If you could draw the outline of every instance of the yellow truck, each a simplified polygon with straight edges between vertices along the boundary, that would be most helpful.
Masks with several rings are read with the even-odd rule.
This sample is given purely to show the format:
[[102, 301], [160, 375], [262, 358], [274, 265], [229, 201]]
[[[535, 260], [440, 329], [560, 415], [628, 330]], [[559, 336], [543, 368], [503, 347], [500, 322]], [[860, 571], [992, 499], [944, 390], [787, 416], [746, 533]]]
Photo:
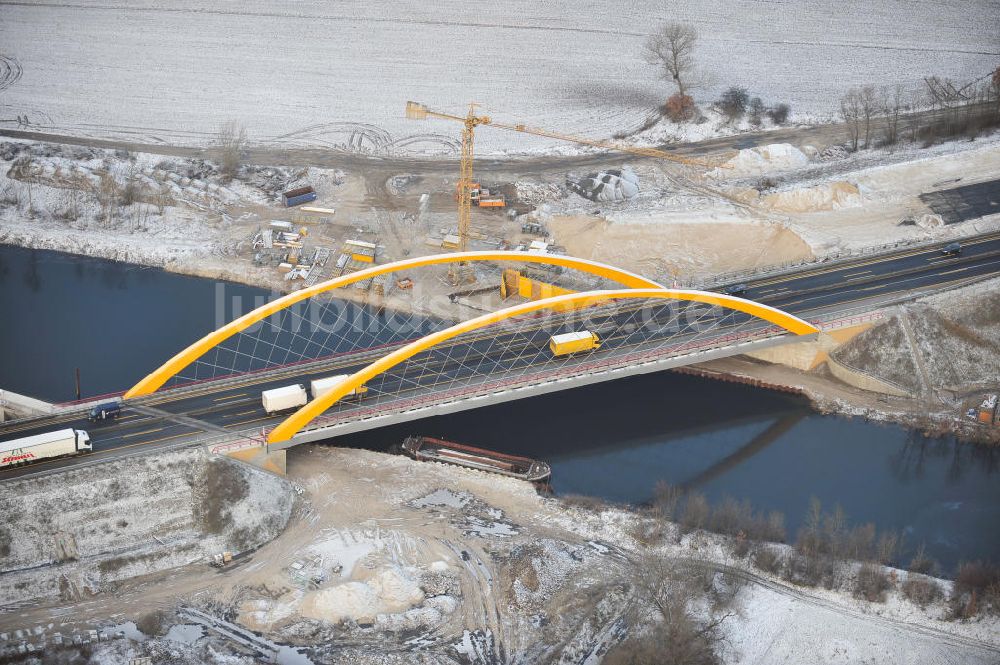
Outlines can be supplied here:
[[597, 334], [587, 331], [580, 331], [555, 335], [550, 338], [549, 347], [555, 357], [599, 349], [601, 345], [600, 339]]

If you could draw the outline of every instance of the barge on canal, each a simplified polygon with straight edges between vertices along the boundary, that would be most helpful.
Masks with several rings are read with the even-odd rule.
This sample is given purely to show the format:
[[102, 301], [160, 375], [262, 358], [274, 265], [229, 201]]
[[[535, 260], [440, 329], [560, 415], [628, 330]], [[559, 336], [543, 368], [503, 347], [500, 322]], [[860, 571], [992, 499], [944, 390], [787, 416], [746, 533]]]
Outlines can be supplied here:
[[534, 483], [546, 483], [552, 474], [549, 464], [538, 460], [496, 452], [425, 436], [409, 436], [403, 442], [402, 449], [408, 455], [417, 460], [442, 462], [516, 478]]

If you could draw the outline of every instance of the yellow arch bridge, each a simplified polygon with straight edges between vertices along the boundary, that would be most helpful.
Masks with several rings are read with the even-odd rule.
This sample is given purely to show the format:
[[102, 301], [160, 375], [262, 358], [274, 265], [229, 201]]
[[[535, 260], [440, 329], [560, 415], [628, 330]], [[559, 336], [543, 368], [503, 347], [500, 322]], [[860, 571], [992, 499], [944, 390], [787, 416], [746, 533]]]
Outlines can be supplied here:
[[[353, 394], [371, 381], [421, 353], [436, 349], [460, 335], [545, 311], [553, 312], [580, 311], [614, 303], [670, 301], [705, 304], [743, 313], [777, 327], [756, 334], [772, 338], [809, 335], [819, 332], [815, 326], [781, 310], [742, 298], [711, 292], [667, 288], [642, 276], [601, 263], [557, 255], [497, 251], [453, 253], [414, 258], [376, 266], [333, 279], [290, 293], [237, 318], [188, 346], [140, 381], [123, 395], [128, 399], [152, 394], [183, 370], [225, 341], [273, 315], [315, 296], [379, 276], [425, 266], [453, 263], [494, 262], [541, 264], [571, 269], [613, 282], [617, 288], [571, 293], [520, 303], [458, 323], [397, 347], [349, 375], [332, 389], [317, 395], [267, 433], [267, 443], [285, 443], [342, 399]], [[693, 344], [689, 341], [668, 349], [674, 354], [732, 345], [746, 338], [722, 333], [707, 336]], [[649, 353], [622, 353], [600, 363], [604, 369], [649, 361]], [[579, 364], [578, 371], [594, 370], [591, 366]]]

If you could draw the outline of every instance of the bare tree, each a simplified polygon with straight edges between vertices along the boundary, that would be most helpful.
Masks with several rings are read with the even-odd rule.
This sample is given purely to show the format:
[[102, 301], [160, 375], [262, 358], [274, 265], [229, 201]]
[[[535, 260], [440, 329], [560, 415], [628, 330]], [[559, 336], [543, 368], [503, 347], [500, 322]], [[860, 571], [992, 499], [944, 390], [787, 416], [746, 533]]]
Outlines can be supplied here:
[[995, 106], [995, 110], [997, 118], [1000, 119], [1000, 67], [998, 66], [991, 76], [989, 89], [991, 93]]
[[247, 136], [245, 127], [233, 121], [229, 121], [219, 129], [218, 141], [222, 175], [227, 179], [231, 179], [237, 175], [242, 164], [243, 154], [247, 144]]
[[603, 662], [610, 664], [649, 665], [677, 664], [692, 665], [713, 665], [719, 661], [715, 651], [720, 638], [719, 629], [722, 623], [734, 613], [728, 612], [703, 620], [695, 618], [688, 607], [704, 600], [703, 577], [698, 571], [656, 554], [650, 553], [635, 563], [633, 583], [638, 602], [634, 607], [634, 626], [643, 625], [649, 618], [650, 607], [658, 619], [648, 631], [638, 634], [611, 650]]
[[862, 114], [861, 111], [861, 104], [858, 92], [852, 89], [841, 98], [840, 107], [841, 116], [844, 121], [848, 131], [851, 142], [851, 149], [855, 152], [858, 148]]
[[879, 111], [879, 105], [876, 91], [873, 85], [865, 85], [860, 88], [858, 95], [864, 128], [864, 148], [867, 149], [870, 147], [872, 120]]
[[906, 96], [902, 86], [898, 84], [890, 88], [883, 88], [881, 92], [881, 103], [886, 122], [885, 135], [886, 144], [891, 145], [896, 143], [900, 137], [898, 133], [900, 114], [907, 109]]
[[687, 96], [690, 80], [694, 76], [695, 66], [694, 51], [698, 37], [697, 31], [690, 25], [675, 23], [666, 23], [646, 40], [644, 51], [644, 56], [647, 62], [661, 69], [661, 77], [669, 81], [673, 81], [682, 97]]

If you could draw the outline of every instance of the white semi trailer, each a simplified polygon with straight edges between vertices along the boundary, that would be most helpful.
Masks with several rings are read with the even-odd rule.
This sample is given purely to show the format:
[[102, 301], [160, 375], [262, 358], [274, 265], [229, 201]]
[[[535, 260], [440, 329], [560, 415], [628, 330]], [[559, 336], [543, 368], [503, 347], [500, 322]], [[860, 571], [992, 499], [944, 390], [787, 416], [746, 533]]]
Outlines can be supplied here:
[[[331, 376], [313, 380], [309, 383], [313, 399], [330, 390], [349, 378], [348, 374]], [[362, 385], [350, 391], [345, 397], [360, 399], [368, 390], [367, 386]]]
[[86, 431], [73, 429], [65, 429], [7, 441], [0, 443], [0, 468], [32, 463], [43, 459], [74, 455], [92, 451], [90, 437]]
[[308, 401], [308, 399], [305, 387], [299, 384], [267, 390], [262, 392], [262, 403], [265, 410], [269, 415], [278, 412], [287, 410], [305, 405]]

